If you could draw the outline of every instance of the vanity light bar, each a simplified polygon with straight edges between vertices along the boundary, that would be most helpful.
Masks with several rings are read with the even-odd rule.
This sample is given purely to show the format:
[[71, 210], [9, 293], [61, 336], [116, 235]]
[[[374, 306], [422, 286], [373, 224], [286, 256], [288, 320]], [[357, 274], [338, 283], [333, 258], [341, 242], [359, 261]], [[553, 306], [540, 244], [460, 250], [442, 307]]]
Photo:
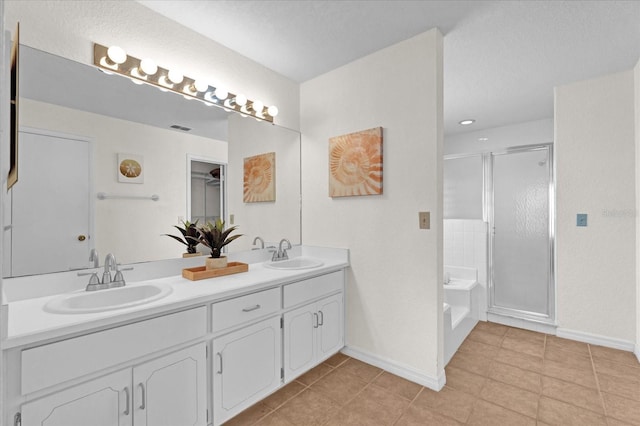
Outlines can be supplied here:
[[145, 83], [153, 85], [165, 91], [170, 91], [181, 95], [187, 98], [197, 99], [207, 104], [217, 106], [230, 111], [235, 111], [245, 116], [249, 116], [272, 123], [274, 118], [278, 113], [277, 107], [273, 106], [266, 107], [260, 100], [248, 100], [244, 95], [231, 93], [220, 87], [216, 88], [200, 80], [195, 80], [175, 70], [169, 70], [156, 65], [149, 59], [141, 60], [126, 54], [121, 48], [113, 46], [109, 48], [94, 42], [94, 65], [107, 72], [121, 75], [132, 79], [134, 83]]

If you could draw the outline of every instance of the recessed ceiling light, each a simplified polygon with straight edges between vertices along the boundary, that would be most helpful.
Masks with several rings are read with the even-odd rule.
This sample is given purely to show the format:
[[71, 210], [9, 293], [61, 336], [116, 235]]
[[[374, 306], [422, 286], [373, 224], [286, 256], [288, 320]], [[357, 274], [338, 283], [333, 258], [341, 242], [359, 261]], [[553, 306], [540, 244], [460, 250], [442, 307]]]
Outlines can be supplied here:
[[473, 124], [476, 121], [473, 119], [466, 119], [461, 121], [460, 120], [459, 124], [465, 126]]
[[485, 142], [483, 141], [487, 141], [490, 140], [486, 137], [482, 137], [477, 139], [479, 140], [477, 141]]

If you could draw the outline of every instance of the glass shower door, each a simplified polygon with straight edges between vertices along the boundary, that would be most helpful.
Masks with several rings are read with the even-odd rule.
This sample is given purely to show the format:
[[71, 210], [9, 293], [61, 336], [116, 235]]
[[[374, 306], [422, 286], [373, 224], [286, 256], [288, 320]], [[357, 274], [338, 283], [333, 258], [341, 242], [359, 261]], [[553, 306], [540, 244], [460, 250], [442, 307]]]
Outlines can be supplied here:
[[491, 154], [492, 172], [492, 205], [490, 217], [492, 231], [490, 253], [491, 259], [490, 312], [549, 322], [553, 320], [552, 227], [550, 217], [552, 194], [552, 154], [549, 146], [539, 147]]

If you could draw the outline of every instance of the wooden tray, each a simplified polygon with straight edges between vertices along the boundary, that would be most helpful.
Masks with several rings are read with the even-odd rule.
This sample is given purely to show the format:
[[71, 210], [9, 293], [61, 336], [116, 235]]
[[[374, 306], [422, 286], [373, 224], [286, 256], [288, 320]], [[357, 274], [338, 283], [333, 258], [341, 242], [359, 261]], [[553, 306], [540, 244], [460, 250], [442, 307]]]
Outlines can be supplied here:
[[239, 273], [248, 271], [248, 264], [239, 262], [228, 262], [228, 266], [225, 268], [219, 268], [207, 270], [205, 266], [189, 268], [182, 269], [182, 275], [183, 277], [193, 281]]

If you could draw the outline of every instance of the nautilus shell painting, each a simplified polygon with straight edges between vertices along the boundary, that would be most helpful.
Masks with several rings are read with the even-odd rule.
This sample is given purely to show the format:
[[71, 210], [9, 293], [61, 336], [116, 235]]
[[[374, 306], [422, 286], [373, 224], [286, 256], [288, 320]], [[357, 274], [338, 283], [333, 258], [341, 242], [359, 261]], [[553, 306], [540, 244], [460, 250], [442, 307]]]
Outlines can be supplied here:
[[246, 203], [275, 201], [275, 152], [272, 152], [246, 158], [244, 160], [244, 188], [243, 201]]
[[375, 128], [332, 138], [329, 139], [329, 196], [336, 197], [370, 195], [382, 194], [383, 186], [383, 172], [382, 127]]
[[144, 183], [143, 164], [143, 157], [139, 155], [125, 154], [118, 153], [118, 181], [124, 183]]

